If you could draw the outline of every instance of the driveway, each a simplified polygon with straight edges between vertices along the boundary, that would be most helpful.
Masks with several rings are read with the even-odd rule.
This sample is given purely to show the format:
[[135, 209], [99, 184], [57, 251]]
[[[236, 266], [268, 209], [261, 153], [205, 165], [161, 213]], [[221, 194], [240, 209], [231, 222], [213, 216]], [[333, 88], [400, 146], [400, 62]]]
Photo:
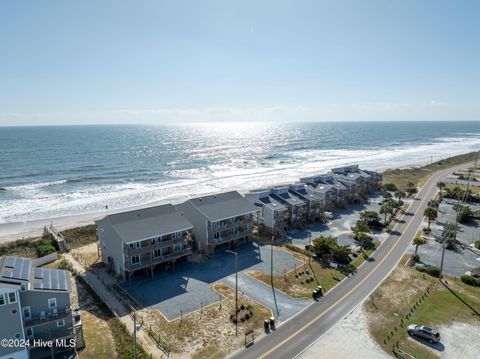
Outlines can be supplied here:
[[[182, 311], [184, 315], [216, 302], [220, 299], [219, 294], [210, 287], [216, 282], [223, 282], [235, 288], [235, 260], [232, 254], [224, 252], [217, 254], [214, 258], [198, 263], [187, 263], [177, 266], [174, 271], [155, 273], [153, 279], [149, 276], [135, 278], [131, 283], [127, 281], [120, 284], [141, 307], [153, 309], [158, 309], [169, 321], [178, 318]], [[259, 246], [253, 242], [238, 248], [239, 291], [276, 311], [273, 293], [270, 287], [248, 275], [247, 271], [256, 270], [265, 273], [270, 273], [271, 263], [271, 246]], [[273, 266], [274, 276], [283, 273], [284, 269], [289, 270], [302, 263], [288, 252], [274, 247], [273, 254], [274, 261]], [[303, 308], [305, 303], [285, 295], [277, 291], [276, 296], [281, 319], [287, 318]]]
[[[344, 209], [338, 209], [334, 214], [334, 218], [325, 224], [320, 223], [316, 223], [308, 226], [306, 230], [302, 231], [297, 230], [289, 232], [287, 239], [292, 244], [301, 248], [303, 248], [312, 240], [322, 235], [325, 236], [332, 236], [337, 238], [337, 242], [341, 245], [356, 245], [352, 236], [351, 227], [355, 225], [360, 216], [360, 212], [367, 210], [372, 210], [378, 212], [380, 208], [379, 202], [384, 198], [379, 194], [369, 197], [369, 202], [365, 204], [353, 204]], [[375, 238], [382, 242], [384, 240], [388, 237], [388, 233], [382, 233], [377, 231], [373, 233]]]

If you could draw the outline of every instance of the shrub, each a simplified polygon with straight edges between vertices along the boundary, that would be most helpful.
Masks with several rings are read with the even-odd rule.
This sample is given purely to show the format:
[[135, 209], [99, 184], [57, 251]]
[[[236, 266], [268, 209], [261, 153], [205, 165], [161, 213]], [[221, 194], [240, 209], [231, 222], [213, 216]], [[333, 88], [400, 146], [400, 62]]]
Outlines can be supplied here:
[[478, 241], [475, 241], [475, 247], [480, 250], [480, 240], [476, 240]]
[[247, 313], [245, 315], [245, 320], [249, 320], [250, 319], [250, 315], [251, 314]]
[[386, 191], [395, 192], [397, 189], [396, 185], [392, 183], [387, 183], [383, 184], [383, 187]]
[[425, 266], [417, 265], [415, 268], [417, 271], [426, 273], [434, 277], [439, 277], [440, 275], [440, 269], [434, 266]]
[[40, 257], [47, 255], [56, 251], [56, 250], [51, 240], [46, 239], [42, 239], [38, 241], [37, 241], [35, 245], [37, 255]]
[[468, 285], [475, 286], [480, 286], [480, 279], [477, 279], [470, 275], [462, 275], [461, 278], [462, 282]]

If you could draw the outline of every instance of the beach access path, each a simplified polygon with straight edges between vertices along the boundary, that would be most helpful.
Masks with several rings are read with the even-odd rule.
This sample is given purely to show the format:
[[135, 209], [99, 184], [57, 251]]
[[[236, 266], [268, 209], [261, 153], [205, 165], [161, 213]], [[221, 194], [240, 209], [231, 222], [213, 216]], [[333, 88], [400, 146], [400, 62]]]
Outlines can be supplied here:
[[[83, 277], [85, 281], [91, 288], [126, 327], [127, 331], [133, 336], [134, 330], [134, 323], [129, 311], [126, 307], [124, 303], [117, 299], [100, 279], [91, 271], [86, 271], [84, 267], [69, 253], [66, 253], [63, 258], [72, 265], [74, 270], [78, 272]], [[144, 330], [137, 330], [137, 340], [145, 351], [154, 358], [163, 358], [167, 356], [159, 349], [155, 343]]]
[[320, 301], [312, 303], [301, 312], [279, 326], [276, 331], [257, 340], [254, 345], [235, 352], [231, 357], [244, 359], [255, 358], [294, 358], [300, 354], [320, 337], [333, 327], [340, 320], [349, 314], [371, 294], [394, 269], [410, 245], [423, 221], [423, 213], [428, 203], [437, 193], [436, 183], [457, 170], [468, 167], [470, 163], [454, 167], [434, 173], [425, 183], [408, 209], [399, 219], [392, 231], [389, 238], [383, 242], [370, 258], [361, 265], [355, 274], [348, 277], [328, 292]]

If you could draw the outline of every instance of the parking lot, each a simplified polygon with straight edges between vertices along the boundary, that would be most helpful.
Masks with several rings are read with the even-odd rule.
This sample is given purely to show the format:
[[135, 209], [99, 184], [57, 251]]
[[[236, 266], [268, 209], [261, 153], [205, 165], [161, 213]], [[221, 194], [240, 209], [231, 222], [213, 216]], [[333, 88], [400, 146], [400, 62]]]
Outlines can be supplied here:
[[[476, 268], [480, 267], [480, 256], [479, 251], [474, 249], [473, 243], [477, 240], [480, 240], [480, 230], [478, 221], [469, 225], [459, 224], [459, 230], [457, 233], [457, 238], [465, 247], [459, 246], [454, 250], [445, 250], [444, 267], [443, 269], [445, 274], [455, 276], [460, 276]], [[433, 236], [441, 237], [444, 223], [455, 221], [455, 213], [454, 206], [456, 200], [444, 199], [439, 208], [438, 217], [431, 225], [432, 232]], [[442, 248], [441, 242], [433, 238], [428, 240], [426, 245], [419, 247], [418, 252], [421, 262], [425, 264], [440, 267]], [[474, 211], [480, 209], [480, 205], [476, 204], [468, 204]], [[410, 249], [411, 252], [415, 249]]]
[[[374, 196], [369, 196], [369, 202], [365, 204], [353, 204], [344, 209], [339, 209], [334, 213], [334, 217], [327, 224], [318, 223], [308, 226], [304, 231], [293, 231], [288, 234], [287, 239], [292, 244], [301, 248], [303, 248], [312, 240], [322, 235], [325, 236], [332, 236], [337, 238], [337, 242], [342, 245], [348, 245], [352, 246], [356, 245], [353, 238], [351, 228], [356, 223], [360, 216], [360, 212], [367, 210], [372, 210], [378, 212], [380, 208], [380, 203], [383, 199], [382, 195], [379, 194]], [[388, 233], [381, 233], [377, 231], [372, 234], [374, 238], [382, 241], [388, 238]]]
[[[220, 299], [220, 295], [211, 288], [212, 284], [219, 281], [227, 284], [233, 288], [235, 287], [235, 259], [233, 254], [224, 252], [217, 254], [214, 258], [198, 263], [186, 263], [176, 267], [174, 271], [168, 272], [155, 273], [153, 279], [149, 276], [135, 278], [130, 284], [127, 280], [121, 285], [139, 305], [145, 308], [158, 309], [167, 319], [172, 320], [180, 316], [198, 310], [202, 307], [215, 303]], [[271, 247], [267, 245], [261, 246], [250, 243], [238, 248], [238, 286], [240, 295], [245, 295], [254, 299], [270, 308], [277, 316], [277, 308], [279, 319], [284, 320], [293, 315], [307, 305], [310, 301], [292, 298], [278, 291], [273, 292], [270, 286], [251, 277], [247, 272], [251, 270], [256, 270], [269, 274], [271, 266]], [[284, 270], [290, 270], [296, 265], [302, 264], [293, 255], [284, 250], [274, 247], [273, 252], [273, 269], [274, 275], [280, 275]]]

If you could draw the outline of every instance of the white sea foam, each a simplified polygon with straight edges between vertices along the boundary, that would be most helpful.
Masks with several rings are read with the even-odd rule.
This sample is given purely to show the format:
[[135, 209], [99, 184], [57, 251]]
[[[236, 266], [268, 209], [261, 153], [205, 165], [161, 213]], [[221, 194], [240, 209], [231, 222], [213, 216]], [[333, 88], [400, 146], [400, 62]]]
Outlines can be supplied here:
[[292, 151], [286, 154], [288, 160], [269, 159], [265, 160], [234, 160], [230, 163], [197, 169], [171, 170], [170, 175], [179, 179], [166, 182], [150, 183], [142, 183], [135, 181], [119, 184], [89, 186], [70, 192], [51, 193], [50, 186], [65, 184], [66, 180], [9, 187], [6, 191], [13, 191], [19, 195], [18, 199], [5, 201], [0, 209], [0, 221], [12, 222], [80, 214], [102, 213], [107, 205], [111, 209], [119, 209], [161, 201], [178, 201], [189, 196], [236, 189], [243, 192], [255, 188], [281, 183], [294, 182], [301, 176], [328, 171], [333, 167], [354, 163], [359, 164], [364, 168], [378, 170], [427, 162], [479, 149], [480, 145], [480, 138], [471, 136], [464, 138], [442, 138], [434, 143], [408, 147], [385, 148], [380, 150], [350, 150], [344, 149]]

